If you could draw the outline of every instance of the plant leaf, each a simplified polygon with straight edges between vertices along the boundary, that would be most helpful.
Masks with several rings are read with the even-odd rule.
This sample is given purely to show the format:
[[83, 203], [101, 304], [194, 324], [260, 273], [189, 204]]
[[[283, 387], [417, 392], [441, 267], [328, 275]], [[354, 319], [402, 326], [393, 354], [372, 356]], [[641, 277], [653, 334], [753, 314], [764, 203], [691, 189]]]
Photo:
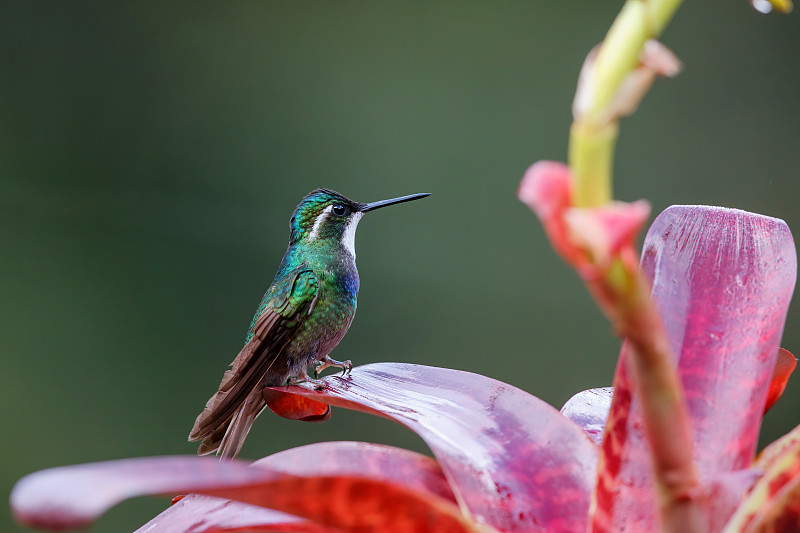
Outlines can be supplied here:
[[789, 378], [796, 367], [797, 363], [797, 359], [787, 350], [780, 348], [771, 383], [770, 384], [764, 412], [768, 411], [777, 401], [783, 393], [787, 384]]
[[[673, 352], [678, 358], [678, 367], [692, 424], [695, 463], [705, 484], [719, 473], [744, 469], [751, 464], [788, 306], [796, 279], [796, 254], [791, 234], [784, 221], [738, 210], [701, 206], [672, 206], [656, 218], [645, 240], [640, 268], [652, 281], [652, 297], [661, 314]], [[624, 347], [614, 380], [615, 394], [601, 451], [592, 531], [658, 530], [648, 442], [642, 430], [642, 416], [626, 369]]]
[[585, 390], [574, 395], [563, 405], [560, 411], [562, 415], [571, 420], [581, 427], [596, 444], [601, 445], [604, 430], [608, 416], [614, 391], [613, 387], [604, 387]]
[[[360, 442], [324, 442], [290, 449], [267, 457], [254, 463], [253, 467], [262, 467], [296, 475], [327, 475], [351, 473], [382, 480], [395, 482], [423, 492], [430, 492], [454, 503], [454, 496], [437, 463], [431, 458], [399, 448]], [[275, 531], [321, 533], [336, 531], [292, 515], [225, 499], [192, 494], [173, 505], [140, 528], [136, 533], [170, 533], [180, 531], [199, 533], [234, 531]]]
[[336, 468], [322, 475], [306, 476], [291, 475], [266, 466], [252, 467], [239, 461], [218, 461], [210, 458], [173, 456], [124, 460], [56, 468], [33, 473], [19, 481], [12, 492], [11, 501], [15, 516], [20, 522], [41, 528], [56, 529], [74, 528], [87, 525], [111, 506], [126, 498], [147, 494], [168, 494], [192, 492], [236, 500], [293, 514], [323, 525], [344, 531], [364, 531], [366, 527], [388, 532], [405, 533], [421, 531], [475, 532], [488, 530], [465, 518], [454, 503], [430, 491], [419, 490], [418, 486], [405, 486], [395, 482], [356, 476], [347, 472], [360, 471], [351, 464], [342, 465], [343, 474], [335, 474]]
[[433, 451], [465, 513], [502, 531], [584, 532], [586, 528], [590, 495], [595, 469], [596, 447], [579, 427], [562, 416], [551, 406], [527, 393], [504, 383], [479, 375], [455, 370], [397, 363], [381, 363], [354, 368], [348, 377], [329, 376], [316, 383], [306, 383], [277, 390], [299, 394], [329, 404], [388, 417], [408, 427], [420, 435]]

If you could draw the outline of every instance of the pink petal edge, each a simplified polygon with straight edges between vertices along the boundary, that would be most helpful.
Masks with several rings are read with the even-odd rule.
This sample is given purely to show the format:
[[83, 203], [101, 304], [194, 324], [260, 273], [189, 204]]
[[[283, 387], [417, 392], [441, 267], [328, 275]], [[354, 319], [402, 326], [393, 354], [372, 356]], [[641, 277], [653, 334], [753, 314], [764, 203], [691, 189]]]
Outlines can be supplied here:
[[[274, 454], [253, 463], [254, 468], [268, 468], [295, 475], [323, 475], [353, 473], [399, 483], [426, 492], [430, 492], [455, 503], [454, 497], [440, 468], [433, 459], [404, 449], [361, 442], [322, 442], [294, 448]], [[288, 514], [223, 498], [191, 494], [167, 509], [139, 529], [135, 533], [170, 533], [178, 531], [189, 533], [218, 533], [230, 531], [266, 531], [306, 533], [326, 533], [337, 531]]]
[[310, 383], [277, 389], [333, 405], [388, 417], [408, 427], [425, 440], [439, 462], [465, 512], [477, 520], [504, 531], [584, 532], [586, 527], [590, 495], [595, 473], [596, 447], [583, 431], [548, 404], [517, 388], [481, 375], [449, 369], [397, 363], [379, 363], [354, 368], [347, 378], [332, 376], [323, 378], [324, 389]]

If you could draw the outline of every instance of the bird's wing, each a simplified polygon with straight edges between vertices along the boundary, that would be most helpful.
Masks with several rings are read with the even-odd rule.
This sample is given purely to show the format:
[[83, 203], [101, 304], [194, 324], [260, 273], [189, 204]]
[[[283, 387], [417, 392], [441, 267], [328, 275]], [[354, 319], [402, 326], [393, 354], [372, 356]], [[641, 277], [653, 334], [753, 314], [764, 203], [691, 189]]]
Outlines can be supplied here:
[[[198, 453], [203, 454], [215, 451], [223, 438], [236, 411], [245, 406], [245, 401], [259, 384], [277, 358], [292, 338], [298, 326], [311, 313], [319, 295], [319, 281], [313, 271], [302, 264], [274, 285], [268, 293], [269, 299], [251, 328], [252, 335], [231, 364], [231, 368], [225, 372], [218, 391], [209, 400], [197, 419], [189, 436], [190, 441], [205, 440]], [[252, 413], [244, 418], [251, 424], [255, 417]]]

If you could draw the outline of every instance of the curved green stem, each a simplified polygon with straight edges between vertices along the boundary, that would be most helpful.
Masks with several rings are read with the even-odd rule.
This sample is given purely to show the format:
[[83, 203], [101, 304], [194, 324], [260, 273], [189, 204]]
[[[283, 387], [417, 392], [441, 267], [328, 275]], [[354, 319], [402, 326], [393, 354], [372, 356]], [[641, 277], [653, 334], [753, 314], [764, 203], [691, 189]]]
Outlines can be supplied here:
[[657, 38], [671, 19], [682, 0], [628, 0], [613, 23], [600, 48], [594, 64], [587, 99], [588, 106], [575, 121], [570, 134], [569, 162], [575, 181], [574, 193], [577, 205], [583, 207], [599, 206], [608, 203], [613, 197], [612, 189], [613, 157], [617, 134], [617, 119], [610, 110], [622, 84], [630, 73], [638, 66], [641, 53], [647, 40]]
[[588, 207], [605, 205], [613, 199], [611, 190], [614, 149], [618, 135], [618, 127], [616, 123], [596, 127], [582, 122], [574, 122], [571, 128], [568, 159], [574, 182], [573, 200], [575, 207]]

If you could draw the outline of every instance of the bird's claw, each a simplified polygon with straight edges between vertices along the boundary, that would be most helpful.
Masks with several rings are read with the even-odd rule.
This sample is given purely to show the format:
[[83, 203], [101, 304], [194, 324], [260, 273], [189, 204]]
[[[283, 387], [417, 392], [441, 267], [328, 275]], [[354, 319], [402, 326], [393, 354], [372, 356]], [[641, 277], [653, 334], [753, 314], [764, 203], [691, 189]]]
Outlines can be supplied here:
[[333, 359], [326, 355], [314, 369], [315, 375], [318, 379], [321, 372], [326, 369], [330, 367], [336, 367], [342, 369], [342, 377], [346, 376], [352, 369], [352, 362], [349, 360], [342, 362]]
[[310, 383], [314, 385], [318, 389], [324, 388], [324, 382], [314, 378], [312, 378], [304, 371], [301, 375], [292, 376], [288, 381], [288, 385], [298, 385], [304, 383]]

